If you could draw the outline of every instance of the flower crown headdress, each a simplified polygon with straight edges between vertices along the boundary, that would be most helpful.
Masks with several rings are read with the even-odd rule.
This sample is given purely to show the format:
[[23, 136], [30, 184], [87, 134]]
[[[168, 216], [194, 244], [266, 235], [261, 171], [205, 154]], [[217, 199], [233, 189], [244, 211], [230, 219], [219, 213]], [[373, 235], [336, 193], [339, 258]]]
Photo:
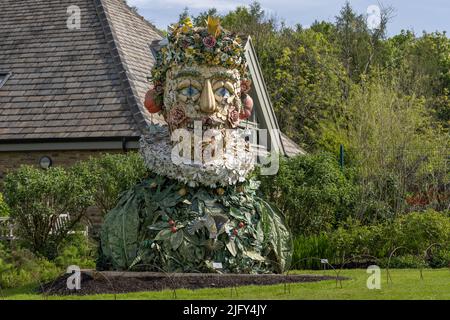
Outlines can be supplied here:
[[167, 71], [171, 68], [180, 65], [191, 64], [215, 66], [222, 66], [226, 68], [238, 70], [245, 88], [247, 88], [244, 93], [248, 92], [251, 82], [249, 79], [247, 64], [245, 56], [245, 49], [239, 36], [222, 28], [218, 18], [209, 17], [206, 21], [206, 27], [194, 27], [189, 17], [170, 26], [167, 38], [159, 42], [159, 50], [155, 52], [156, 63], [152, 71], [152, 76], [153, 90], [151, 90], [152, 100], [152, 108], [148, 108], [151, 113], [160, 111], [163, 105], [164, 89]]

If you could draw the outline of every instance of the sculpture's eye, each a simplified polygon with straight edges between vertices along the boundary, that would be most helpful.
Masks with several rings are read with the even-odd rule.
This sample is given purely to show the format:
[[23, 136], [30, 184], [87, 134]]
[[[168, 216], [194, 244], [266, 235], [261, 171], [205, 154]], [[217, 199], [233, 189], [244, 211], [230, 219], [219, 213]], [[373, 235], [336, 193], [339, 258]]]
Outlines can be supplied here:
[[224, 87], [222, 87], [220, 88], [215, 91], [215, 95], [216, 95], [222, 98], [227, 98], [231, 96], [231, 95], [230, 91], [226, 88]]
[[199, 94], [199, 90], [196, 88], [192, 86], [189, 86], [182, 89], [181, 89], [180, 93], [185, 96], [191, 98]]

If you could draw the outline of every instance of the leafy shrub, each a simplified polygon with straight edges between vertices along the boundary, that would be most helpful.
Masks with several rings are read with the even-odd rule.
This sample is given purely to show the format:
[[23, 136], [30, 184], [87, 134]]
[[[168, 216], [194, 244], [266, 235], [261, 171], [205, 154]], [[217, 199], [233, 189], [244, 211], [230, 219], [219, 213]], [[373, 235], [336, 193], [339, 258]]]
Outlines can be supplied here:
[[450, 246], [450, 219], [444, 214], [432, 210], [428, 210], [424, 212], [416, 212], [405, 215], [399, 218], [397, 222], [400, 226], [397, 236], [399, 245], [401, 245], [407, 248], [413, 252], [422, 253], [431, 245], [438, 244], [441, 246], [449, 248]]
[[340, 169], [337, 159], [332, 155], [324, 153], [299, 156], [294, 158], [281, 160], [279, 172], [276, 176], [261, 176], [262, 183], [261, 190], [286, 215], [287, 223], [295, 235], [309, 235], [331, 230], [335, 223], [349, 215], [353, 206], [356, 193], [356, 188]]
[[58, 255], [54, 260], [55, 264], [59, 267], [64, 269], [71, 265], [75, 265], [81, 268], [95, 268], [96, 254], [96, 248], [94, 244], [87, 238], [81, 234], [71, 234], [65, 241], [62, 245], [62, 247]]
[[104, 215], [109, 211], [116, 206], [120, 193], [132, 187], [146, 175], [147, 169], [141, 156], [135, 152], [131, 152], [124, 154], [105, 154], [100, 157], [90, 159], [79, 163], [72, 168], [80, 174], [80, 176], [84, 176], [95, 189], [94, 196], [96, 206], [99, 207]]
[[436, 250], [430, 250], [426, 258], [429, 266], [433, 268], [450, 268], [450, 251], [447, 246], [447, 248], [440, 248]]
[[[4, 181], [4, 191], [5, 199], [11, 209], [10, 214], [16, 226], [16, 234], [23, 243], [25, 247], [50, 259], [56, 257], [58, 245], [67, 237], [68, 232], [75, 227], [83, 216], [88, 206], [93, 204], [93, 188], [86, 177], [73, 170], [68, 170], [58, 167], [43, 170], [28, 166], [21, 166], [18, 170], [8, 174]], [[69, 214], [69, 222], [56, 227], [58, 217], [62, 214]]]
[[423, 212], [414, 212], [397, 218], [390, 222], [365, 226], [354, 220], [349, 220], [332, 233], [330, 237], [334, 250], [342, 256], [371, 255], [379, 258], [388, 257], [393, 250], [398, 248], [400, 254], [411, 254], [419, 256], [424, 256], [425, 251], [430, 245], [439, 244], [440, 248], [449, 250], [450, 238], [450, 218], [444, 214], [431, 210]]
[[0, 245], [0, 287], [5, 288], [9, 288], [18, 287], [30, 284], [35, 284], [39, 282], [43, 283], [51, 280], [57, 277], [61, 272], [55, 264], [42, 257], [38, 257], [30, 251], [26, 249], [18, 249], [11, 251]]
[[5, 202], [2, 194], [0, 192], [0, 217], [10, 216], [9, 215], [9, 208], [7, 204]]
[[[397, 248], [392, 257], [390, 267], [397, 268], [414, 268], [422, 266], [437, 267], [447, 267], [450, 263], [450, 218], [447, 214], [431, 210], [423, 212], [415, 212], [395, 219], [391, 222], [369, 225], [363, 225], [357, 220], [350, 218], [344, 222], [334, 231], [318, 236], [298, 236], [294, 242], [294, 252], [293, 265], [299, 268], [320, 268], [317, 260], [306, 259], [312, 257], [327, 258], [331, 264], [340, 265], [344, 261], [359, 258], [369, 260], [376, 259], [380, 266], [386, 267], [391, 253]], [[426, 256], [425, 249], [429, 249]]]
[[393, 256], [389, 262], [389, 258], [383, 258], [379, 260], [379, 266], [382, 268], [388, 268], [386, 267], [393, 268], [423, 268], [427, 266], [427, 264], [423, 257], [410, 254], [405, 254], [403, 255], [397, 256]]
[[19, 248], [11, 249], [0, 244], [0, 288], [14, 288], [29, 285], [34, 285], [51, 281], [60, 275], [64, 273], [68, 266], [75, 265], [81, 268], [95, 268], [95, 249], [92, 243], [82, 235], [78, 234], [72, 234], [62, 242], [59, 255], [52, 261], [33, 253], [29, 250], [24, 248]]
[[330, 240], [334, 249], [335, 253], [340, 260], [345, 261], [346, 258], [350, 256], [357, 256], [370, 255], [373, 243], [372, 243], [374, 231], [369, 227], [360, 225], [358, 221], [349, 218], [346, 223], [338, 227], [338, 229], [331, 234]]
[[294, 240], [294, 249], [292, 263], [292, 268], [297, 269], [318, 269], [321, 267], [321, 263], [319, 259], [325, 258], [330, 259], [333, 255], [332, 247], [331, 247], [329, 238], [327, 234], [323, 233], [319, 235], [305, 236], [297, 236]]

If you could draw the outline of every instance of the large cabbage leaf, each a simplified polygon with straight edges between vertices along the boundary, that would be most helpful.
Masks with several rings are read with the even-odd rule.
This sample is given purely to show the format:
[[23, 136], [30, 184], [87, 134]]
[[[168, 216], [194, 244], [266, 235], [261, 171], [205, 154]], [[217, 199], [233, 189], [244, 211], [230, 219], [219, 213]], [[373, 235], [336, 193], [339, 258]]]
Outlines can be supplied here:
[[262, 227], [264, 234], [264, 241], [270, 243], [271, 247], [275, 254], [280, 273], [290, 269], [289, 268], [292, 260], [293, 242], [291, 234], [287, 228], [282, 213], [277, 209], [268, 204], [267, 202], [260, 198], [257, 201], [257, 208], [261, 218]]
[[126, 270], [133, 262], [136, 259], [139, 245], [139, 237], [140, 223], [138, 207], [138, 201], [137, 196], [132, 188], [129, 192], [123, 194], [117, 206], [106, 215], [101, 234], [101, 248], [104, 256], [108, 256], [113, 268], [117, 270]]

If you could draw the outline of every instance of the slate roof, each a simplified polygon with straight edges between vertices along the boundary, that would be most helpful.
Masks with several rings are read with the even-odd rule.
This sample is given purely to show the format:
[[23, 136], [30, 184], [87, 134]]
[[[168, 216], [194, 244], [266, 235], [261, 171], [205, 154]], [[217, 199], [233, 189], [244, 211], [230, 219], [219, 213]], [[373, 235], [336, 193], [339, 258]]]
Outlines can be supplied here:
[[[139, 137], [149, 120], [142, 101], [148, 86], [147, 78], [153, 65], [153, 58], [148, 46], [153, 41], [162, 37], [159, 31], [141, 17], [131, 11], [122, 0], [0, 0], [0, 71], [12, 72], [8, 80], [0, 90], [0, 141], [16, 140], [25, 141], [31, 139]], [[67, 29], [67, 7], [75, 5], [81, 8], [81, 30], [71, 30]]]

